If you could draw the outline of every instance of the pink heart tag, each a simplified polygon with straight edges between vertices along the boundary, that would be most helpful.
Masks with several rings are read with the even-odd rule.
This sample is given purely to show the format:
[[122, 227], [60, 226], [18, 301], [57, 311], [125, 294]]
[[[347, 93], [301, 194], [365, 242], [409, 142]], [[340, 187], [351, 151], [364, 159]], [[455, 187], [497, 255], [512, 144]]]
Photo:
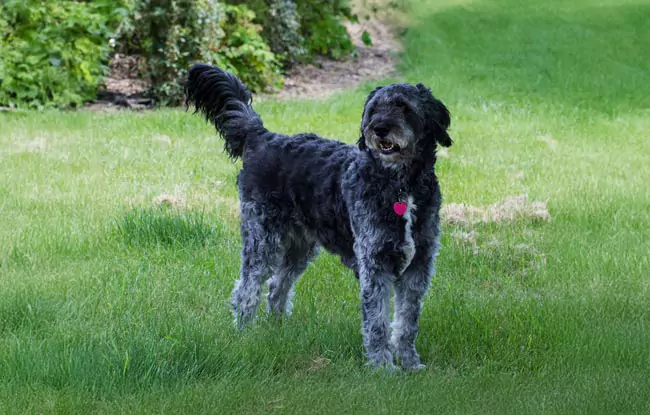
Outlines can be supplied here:
[[397, 215], [402, 216], [406, 213], [407, 207], [407, 203], [403, 202], [395, 202], [393, 206], [394, 211]]

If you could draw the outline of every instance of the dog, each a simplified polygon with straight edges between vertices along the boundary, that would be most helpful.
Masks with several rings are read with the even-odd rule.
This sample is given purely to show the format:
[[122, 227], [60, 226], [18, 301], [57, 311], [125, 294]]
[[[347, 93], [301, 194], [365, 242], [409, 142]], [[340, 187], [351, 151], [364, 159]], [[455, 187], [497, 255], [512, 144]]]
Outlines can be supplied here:
[[[406, 370], [424, 369], [415, 346], [423, 300], [435, 270], [434, 261], [439, 247], [441, 194], [439, 183], [434, 170], [437, 145], [449, 147], [453, 143], [449, 135], [450, 113], [425, 85], [395, 84], [375, 88], [368, 96], [362, 112], [361, 133], [356, 146], [326, 139], [310, 133], [287, 136], [267, 130], [258, 114], [253, 110], [251, 94], [237, 77], [217, 67], [196, 63], [190, 69], [185, 86], [186, 104], [213, 124], [225, 141], [225, 150], [232, 159], [241, 158], [243, 165], [237, 179], [240, 200], [242, 249], [240, 276], [232, 292], [232, 309], [237, 327], [243, 328], [253, 319], [260, 303], [264, 283], [268, 281], [268, 312], [281, 318], [290, 313], [294, 285], [321, 247], [340, 257], [343, 264], [352, 269], [360, 284], [363, 341], [368, 365], [394, 369], [396, 361]], [[391, 293], [395, 293], [393, 322], [389, 326]]]

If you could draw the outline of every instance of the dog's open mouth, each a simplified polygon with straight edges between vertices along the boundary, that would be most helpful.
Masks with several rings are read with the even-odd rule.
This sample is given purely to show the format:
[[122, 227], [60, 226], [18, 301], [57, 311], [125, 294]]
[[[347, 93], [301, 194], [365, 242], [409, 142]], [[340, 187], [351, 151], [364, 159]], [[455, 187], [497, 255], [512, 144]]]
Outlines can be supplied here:
[[379, 144], [379, 148], [382, 154], [392, 154], [400, 151], [400, 149], [399, 145], [393, 143], [387, 140], [382, 140], [377, 144]]

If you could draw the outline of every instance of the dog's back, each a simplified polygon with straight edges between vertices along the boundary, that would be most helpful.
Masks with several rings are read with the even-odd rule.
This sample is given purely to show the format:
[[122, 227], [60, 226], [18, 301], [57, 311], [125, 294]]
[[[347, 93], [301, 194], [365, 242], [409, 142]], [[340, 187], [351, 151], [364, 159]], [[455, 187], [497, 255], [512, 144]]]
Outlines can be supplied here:
[[342, 174], [359, 155], [358, 149], [340, 142], [325, 139], [313, 134], [301, 134], [289, 136], [267, 131], [259, 116], [250, 106], [251, 96], [239, 79], [219, 68], [201, 64], [191, 67], [186, 87], [187, 102], [203, 113], [207, 120], [213, 123], [225, 140], [226, 151], [233, 158], [243, 158], [243, 168], [238, 177], [241, 203], [252, 201], [264, 204], [267, 214], [273, 213], [277, 222], [285, 223], [288, 232], [294, 226], [301, 231], [308, 230], [311, 237], [331, 252], [346, 257], [353, 256], [353, 239], [340, 189]]

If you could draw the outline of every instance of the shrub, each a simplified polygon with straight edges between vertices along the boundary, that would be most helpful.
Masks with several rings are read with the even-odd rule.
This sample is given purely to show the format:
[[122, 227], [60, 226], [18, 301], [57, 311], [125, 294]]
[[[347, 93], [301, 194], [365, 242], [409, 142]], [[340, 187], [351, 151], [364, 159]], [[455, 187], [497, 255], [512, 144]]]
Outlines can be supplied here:
[[163, 103], [176, 105], [183, 97], [182, 85], [188, 69], [192, 63], [199, 61], [207, 62], [221, 66], [238, 74], [252, 90], [258, 91], [279, 81], [279, 69], [277, 61], [260, 34], [261, 27], [253, 24], [254, 14], [244, 6], [235, 7], [212, 0], [144, 0], [135, 3], [132, 12], [132, 22], [122, 24], [119, 35], [121, 46], [128, 53], [138, 52], [146, 59], [146, 76], [151, 81], [153, 95]]
[[36, 107], [58, 107], [77, 106], [89, 99], [95, 98], [97, 89], [107, 69], [106, 65], [109, 51], [108, 40], [111, 34], [110, 27], [120, 11], [118, 0], [107, 0], [88, 3], [62, 0], [6, 0], [0, 9], [2, 20], [0, 27], [0, 47], [2, 59], [0, 66], [0, 105]]
[[153, 95], [162, 103], [177, 104], [183, 97], [182, 84], [188, 68], [193, 62], [202, 61], [218, 65], [235, 73], [255, 92], [281, 84], [280, 66], [290, 66], [315, 54], [341, 58], [353, 50], [352, 43], [340, 20], [354, 18], [345, 0], [185, 0], [0, 0], [0, 105], [35, 107], [74, 107], [94, 98], [105, 74], [110, 51], [109, 39], [116, 38], [120, 52], [141, 55], [144, 59], [143, 75], [150, 80]]
[[8, 32], [8, 25], [4, 17], [3, 5], [0, 2], [0, 101], [3, 101], [2, 94], [2, 90], [1, 86], [2, 82], [5, 76], [5, 57], [8, 53], [5, 37]]
[[305, 40], [305, 47], [310, 55], [325, 55], [337, 59], [344, 57], [354, 51], [354, 47], [346, 29], [341, 22], [342, 19], [355, 21], [356, 17], [352, 12], [346, 0], [324, 0], [315, 2], [311, 0], [296, 0], [297, 10], [300, 17], [301, 33]]
[[288, 67], [300, 61], [308, 60], [317, 55], [324, 55], [339, 59], [353, 52], [354, 48], [348, 33], [341, 22], [342, 19], [355, 20], [346, 0], [226, 0], [232, 4], [245, 4], [255, 12], [256, 17], [255, 21], [263, 27], [263, 35], [284, 66]]
[[140, 53], [146, 58], [146, 76], [151, 82], [153, 95], [164, 103], [178, 103], [182, 94], [182, 80], [191, 62], [204, 52], [205, 44], [219, 43], [224, 35], [220, 25], [225, 15], [221, 3], [202, 0], [197, 1], [185, 0], [144, 0], [136, 3], [133, 12], [134, 24], [126, 26], [120, 36], [128, 37], [131, 41], [135, 41]]
[[269, 19], [263, 33], [273, 50], [278, 55], [285, 66], [291, 66], [298, 62], [306, 55], [306, 51], [304, 47], [304, 39], [301, 34], [300, 29], [300, 17], [298, 13], [296, 4], [291, 0], [272, 0], [269, 6], [268, 15]]
[[255, 12], [255, 22], [262, 26], [262, 35], [283, 66], [287, 67], [291, 66], [301, 60], [306, 55], [306, 51], [304, 47], [305, 42], [301, 34], [300, 25], [300, 17], [297, 11], [297, 6], [293, 0], [228, 0], [228, 3], [238, 5], [245, 5]]
[[224, 26], [227, 36], [220, 49], [223, 55], [224, 67], [234, 73], [253, 91], [259, 92], [271, 85], [281, 86], [280, 66], [278, 61], [261, 34], [262, 27], [253, 23], [256, 15], [244, 5], [236, 6], [226, 6], [227, 16]]

